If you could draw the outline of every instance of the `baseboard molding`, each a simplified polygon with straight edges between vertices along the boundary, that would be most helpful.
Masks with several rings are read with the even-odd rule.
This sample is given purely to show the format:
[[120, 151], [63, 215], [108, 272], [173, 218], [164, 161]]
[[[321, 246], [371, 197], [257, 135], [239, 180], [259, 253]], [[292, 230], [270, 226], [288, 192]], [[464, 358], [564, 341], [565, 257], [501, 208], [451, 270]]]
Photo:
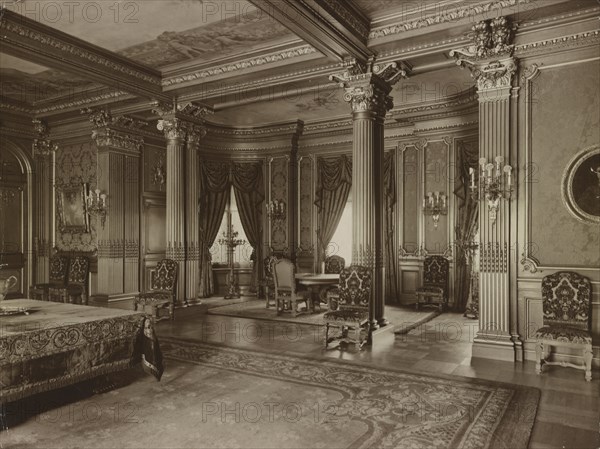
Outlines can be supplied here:
[[509, 340], [493, 340], [485, 339], [485, 340], [476, 338], [473, 343], [472, 348], [472, 358], [480, 358], [514, 362], [517, 360], [514, 343]]

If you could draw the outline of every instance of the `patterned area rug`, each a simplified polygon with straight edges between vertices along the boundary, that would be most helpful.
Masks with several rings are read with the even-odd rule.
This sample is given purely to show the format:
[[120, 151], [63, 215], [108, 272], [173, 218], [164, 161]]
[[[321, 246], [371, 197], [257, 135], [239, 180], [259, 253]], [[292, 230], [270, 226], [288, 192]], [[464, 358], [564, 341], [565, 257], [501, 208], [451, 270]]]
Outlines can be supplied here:
[[162, 346], [166, 359], [166, 370], [161, 382], [133, 370], [112, 375], [111, 391], [85, 392], [82, 387], [61, 389], [14, 404], [4, 410], [9, 419], [8, 429], [0, 432], [0, 447], [19, 449], [64, 448], [298, 448], [431, 448], [514, 449], [527, 447], [539, 400], [538, 389], [450, 376], [436, 376], [388, 370], [333, 360], [312, 359], [281, 354], [271, 354], [163, 337]]
[[[217, 315], [221, 315], [255, 319], [288, 322], [305, 324], [323, 326], [323, 317], [325, 309], [320, 313], [309, 314], [311, 313], [301, 314], [294, 318], [287, 312], [278, 316], [274, 307], [267, 309], [265, 306], [265, 300], [250, 300], [244, 302], [217, 307], [210, 308], [207, 313]], [[385, 316], [394, 326], [396, 333], [406, 333], [412, 329], [431, 320], [440, 314], [436, 309], [416, 311], [413, 307], [390, 307], [385, 308]]]

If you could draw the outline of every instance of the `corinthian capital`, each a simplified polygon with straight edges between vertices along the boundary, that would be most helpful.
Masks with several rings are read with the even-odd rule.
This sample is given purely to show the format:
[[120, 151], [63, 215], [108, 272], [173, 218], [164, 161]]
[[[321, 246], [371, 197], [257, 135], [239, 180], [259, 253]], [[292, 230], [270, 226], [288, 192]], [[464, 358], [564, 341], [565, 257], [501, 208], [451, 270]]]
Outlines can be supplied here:
[[393, 99], [389, 94], [394, 83], [407, 76], [407, 72], [404, 69], [400, 68], [398, 63], [392, 62], [383, 64], [370, 62], [367, 66], [356, 64], [351, 66], [341, 73], [330, 75], [329, 79], [338, 83], [345, 91], [344, 100], [350, 103], [354, 112], [361, 112], [370, 111], [382, 116], [393, 107]]
[[205, 127], [197, 125], [192, 125], [188, 128], [187, 135], [187, 140], [188, 144], [194, 146], [198, 145], [200, 140], [207, 134], [207, 130]]
[[184, 122], [176, 118], [170, 119], [162, 119], [158, 120], [157, 127], [158, 131], [163, 131], [167, 140], [184, 140], [187, 132], [187, 128]]
[[52, 141], [49, 137], [49, 132], [47, 124], [43, 121], [38, 119], [33, 119], [33, 123], [34, 129], [38, 135], [38, 138], [34, 139], [32, 145], [33, 154], [37, 157], [46, 157], [57, 151], [58, 145]]

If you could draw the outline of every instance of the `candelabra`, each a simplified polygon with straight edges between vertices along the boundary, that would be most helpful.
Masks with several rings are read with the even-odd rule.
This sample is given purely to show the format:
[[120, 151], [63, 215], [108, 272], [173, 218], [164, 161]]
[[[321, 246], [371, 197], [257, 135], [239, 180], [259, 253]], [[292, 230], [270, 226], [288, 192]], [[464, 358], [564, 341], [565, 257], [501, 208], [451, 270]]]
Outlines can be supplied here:
[[91, 216], [99, 217], [101, 221], [102, 228], [104, 229], [107, 212], [106, 199], [107, 195], [103, 193], [97, 188], [94, 192], [89, 192], [86, 198], [87, 213]]
[[281, 201], [277, 200], [270, 200], [266, 205], [267, 215], [271, 221], [283, 221], [286, 217], [286, 208], [285, 204], [282, 199]]
[[230, 219], [228, 229], [229, 230], [223, 232], [223, 237], [219, 239], [219, 244], [227, 246], [227, 257], [229, 270], [228, 283], [228, 291], [224, 298], [227, 299], [233, 299], [241, 297], [235, 283], [234, 274], [234, 251], [237, 246], [243, 245], [247, 242], [242, 239], [238, 239], [238, 232], [233, 230], [233, 226]]
[[435, 228], [437, 229], [439, 222], [440, 215], [447, 215], [447, 196], [444, 194], [437, 191], [435, 192], [428, 192], [426, 197], [423, 200], [423, 211], [424, 215], [432, 216]]
[[512, 195], [512, 172], [513, 168], [509, 165], [503, 165], [505, 159], [501, 156], [495, 157], [495, 164], [489, 163], [486, 158], [479, 159], [480, 173], [478, 186], [475, 181], [475, 169], [469, 168], [471, 183], [470, 187], [472, 197], [477, 201], [487, 199], [489, 217], [492, 223], [496, 222], [498, 208], [501, 199], [510, 200]]

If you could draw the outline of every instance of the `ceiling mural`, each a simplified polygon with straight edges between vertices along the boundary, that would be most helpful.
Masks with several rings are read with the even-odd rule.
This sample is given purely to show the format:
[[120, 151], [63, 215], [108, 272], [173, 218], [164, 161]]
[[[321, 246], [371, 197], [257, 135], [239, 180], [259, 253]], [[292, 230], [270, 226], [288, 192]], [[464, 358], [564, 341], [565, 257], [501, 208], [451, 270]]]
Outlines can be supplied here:
[[154, 68], [202, 57], [202, 62], [248, 52], [264, 47], [297, 39], [294, 35], [281, 25], [265, 14], [255, 14], [245, 19], [243, 15], [239, 20], [227, 19], [185, 31], [180, 32], [172, 31], [164, 31], [151, 41], [136, 45], [119, 52], [122, 55]]

